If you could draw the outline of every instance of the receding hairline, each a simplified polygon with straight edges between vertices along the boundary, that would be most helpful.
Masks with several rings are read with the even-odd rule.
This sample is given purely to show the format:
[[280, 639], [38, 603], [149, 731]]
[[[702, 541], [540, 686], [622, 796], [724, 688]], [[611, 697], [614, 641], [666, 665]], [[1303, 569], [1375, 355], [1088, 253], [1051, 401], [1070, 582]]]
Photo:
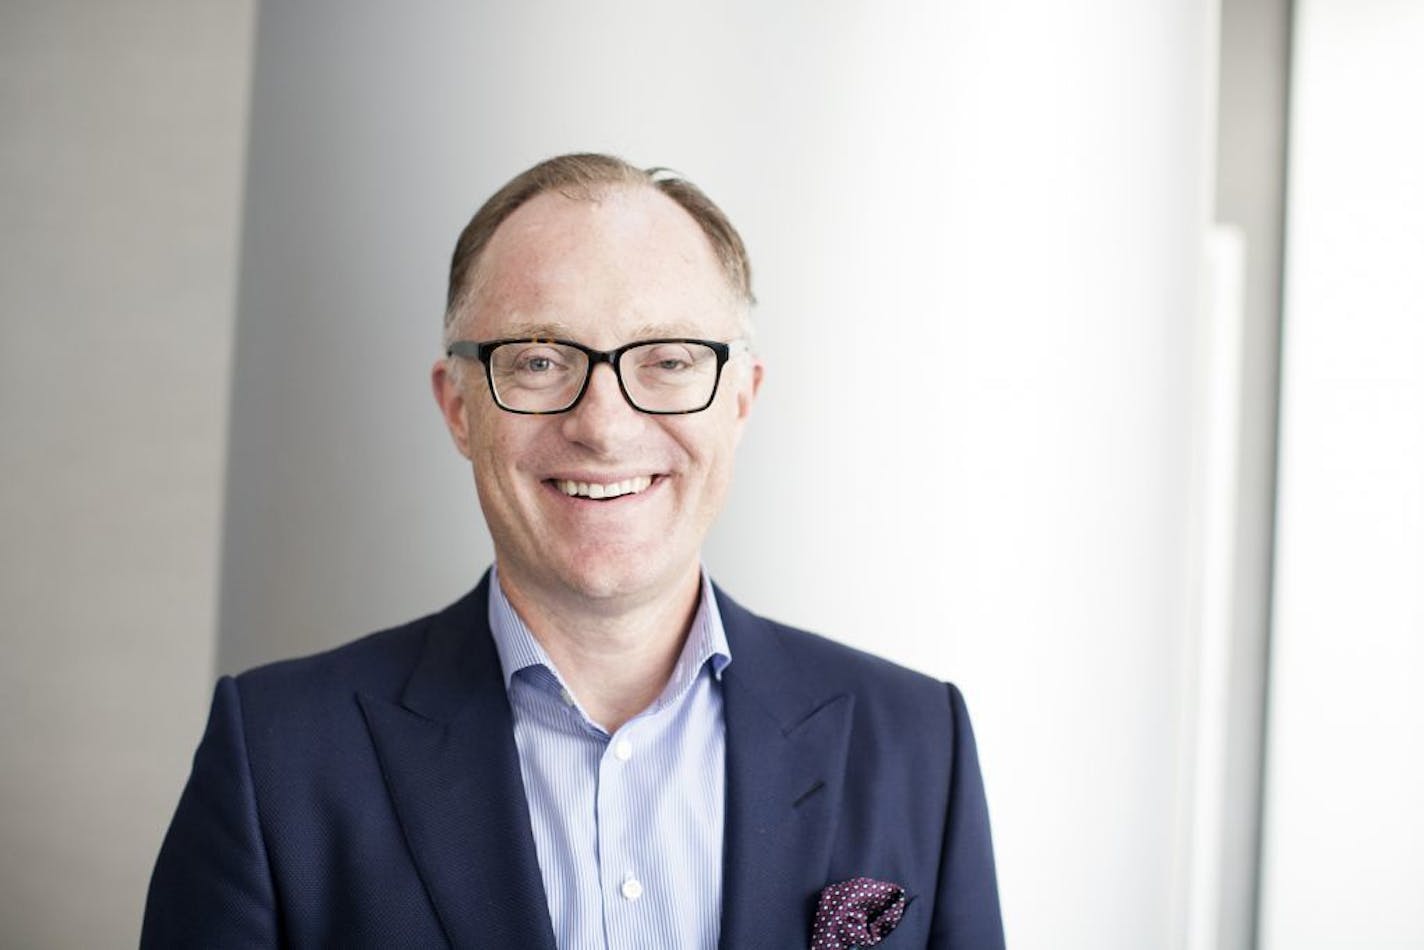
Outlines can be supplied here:
[[582, 153], [558, 156], [538, 164], [514, 177], [484, 203], [460, 234], [452, 258], [444, 324], [448, 332], [483, 282], [481, 264], [486, 248], [504, 223], [520, 208], [540, 195], [552, 193], [573, 201], [600, 201], [614, 191], [649, 188], [672, 200], [698, 226], [710, 248], [734, 300], [748, 310], [754, 303], [749, 260], [742, 239], [723, 211], [691, 181], [666, 168], [642, 169], [614, 156]]
[[[565, 239], [547, 232], [552, 220], [559, 220], [565, 210], [576, 214], [583, 208], [596, 214], [600, 208], [621, 203], [642, 205], [662, 220], [672, 222], [690, 244], [678, 243], [682, 256], [695, 257], [712, 269], [730, 307], [738, 307], [742, 302], [736, 290], [731, 284], [716, 251], [696, 221], [687, 211], [659, 189], [646, 182], [628, 183], [603, 183], [579, 193], [569, 193], [563, 190], [549, 190], [533, 195], [512, 211], [490, 236], [463, 276], [463, 286], [458, 309], [462, 314], [473, 306], [486, 306], [499, 296], [498, 287], [512, 276], [517, 283], [522, 275], [507, 272], [512, 265], [506, 262], [512, 248], [529, 245], [546, 247]], [[532, 237], [524, 233], [533, 228]], [[593, 233], [601, 233], [595, 224]]]

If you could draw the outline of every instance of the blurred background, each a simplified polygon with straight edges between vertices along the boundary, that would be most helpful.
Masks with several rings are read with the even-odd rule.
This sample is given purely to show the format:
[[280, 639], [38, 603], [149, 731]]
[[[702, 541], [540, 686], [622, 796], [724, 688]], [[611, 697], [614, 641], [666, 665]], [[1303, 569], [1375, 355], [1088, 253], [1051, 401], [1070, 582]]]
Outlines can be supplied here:
[[443, 606], [473, 584], [492, 557], [466, 467], [448, 442], [428, 392], [452, 241], [476, 206], [513, 173], [556, 152], [593, 149], [679, 169], [710, 192], [740, 227], [754, 259], [759, 349], [769, 368], [728, 509], [705, 551], [713, 575], [753, 610], [863, 646], [962, 686], [974, 715], [991, 806], [1009, 945], [1016, 948], [1419, 948], [1424, 946], [1424, 147], [1424, 5], [1412, 0], [1113, 0], [650, 3], [335, 2], [6, 0], [0, 11], [0, 946], [22, 948], [131, 946], [136, 941], [148, 874], [185, 778], [216, 674], [323, 648]]

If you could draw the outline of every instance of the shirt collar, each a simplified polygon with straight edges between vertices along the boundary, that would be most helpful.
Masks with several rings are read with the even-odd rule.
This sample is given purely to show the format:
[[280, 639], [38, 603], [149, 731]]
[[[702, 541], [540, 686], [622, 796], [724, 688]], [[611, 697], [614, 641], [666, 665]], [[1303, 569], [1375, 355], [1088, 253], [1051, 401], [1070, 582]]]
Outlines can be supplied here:
[[[731, 661], [730, 649], [710, 578], [703, 567], [700, 576], [701, 591], [698, 606], [678, 659], [668, 683], [654, 704], [653, 709], [661, 709], [682, 694], [705, 665], [710, 666], [714, 678], [720, 681], [723, 671]], [[515, 674], [525, 669], [542, 670], [546, 675], [535, 677], [536, 681], [545, 680], [552, 689], [564, 689], [563, 681], [553, 663], [503, 593], [496, 566], [490, 569], [488, 620], [499, 658], [505, 686], [507, 691]]]

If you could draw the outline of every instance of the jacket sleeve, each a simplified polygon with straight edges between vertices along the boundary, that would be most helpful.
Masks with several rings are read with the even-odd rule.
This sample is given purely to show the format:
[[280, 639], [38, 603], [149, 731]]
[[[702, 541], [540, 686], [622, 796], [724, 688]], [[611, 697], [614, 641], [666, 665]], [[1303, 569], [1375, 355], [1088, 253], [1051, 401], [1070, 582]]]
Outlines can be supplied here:
[[160, 851], [151, 880], [145, 911], [141, 941], [141, 948], [197, 947], [222, 948], [276, 947], [279, 943], [274, 890], [266, 850], [259, 825], [237, 686], [233, 679], [225, 676], [218, 682], [206, 731], [194, 757], [193, 768]]
[[953, 741], [951, 786], [930, 944], [935, 950], [1003, 950], [1005, 944], [987, 806], [974, 736], [963, 697], [955, 686], [948, 685]]

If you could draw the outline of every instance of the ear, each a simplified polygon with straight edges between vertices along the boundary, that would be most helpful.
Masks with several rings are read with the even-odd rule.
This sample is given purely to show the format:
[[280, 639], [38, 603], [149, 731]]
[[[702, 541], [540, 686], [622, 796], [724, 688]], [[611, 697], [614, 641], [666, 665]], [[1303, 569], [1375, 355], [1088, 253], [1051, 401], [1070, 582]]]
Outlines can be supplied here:
[[457, 448], [467, 459], [471, 457], [470, 446], [470, 428], [464, 390], [452, 369], [449, 358], [440, 358], [434, 363], [431, 373], [432, 389], [443, 418]]
[[740, 423], [744, 423], [749, 416], [761, 385], [764, 373], [764, 365], [760, 359], [753, 355], [751, 359], [751, 364], [744, 372], [745, 374], [737, 389], [737, 418]]

